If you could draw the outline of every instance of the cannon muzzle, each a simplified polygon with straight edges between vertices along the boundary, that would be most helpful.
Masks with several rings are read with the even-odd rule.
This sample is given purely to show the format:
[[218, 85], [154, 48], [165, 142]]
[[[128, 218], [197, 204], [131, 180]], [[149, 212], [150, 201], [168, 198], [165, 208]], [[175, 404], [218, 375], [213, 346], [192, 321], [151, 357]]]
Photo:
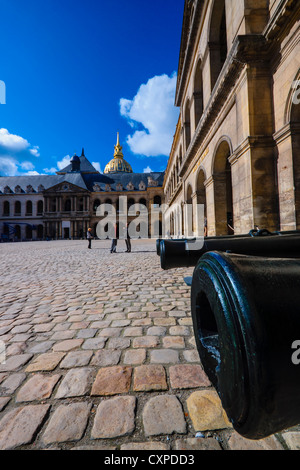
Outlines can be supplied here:
[[[227, 253], [211, 252], [202, 256], [194, 270], [191, 291], [191, 309], [196, 343], [203, 368], [217, 391], [229, 419], [238, 433], [249, 439], [260, 439], [300, 423], [300, 366], [293, 359], [293, 344], [300, 342], [300, 259], [284, 258], [268, 258]], [[290, 238], [291, 247], [290, 254], [295, 247], [296, 239]]]
[[160, 254], [161, 268], [165, 270], [183, 267], [195, 267], [201, 256], [211, 251], [229, 252], [255, 256], [294, 258], [300, 257], [300, 234], [297, 232], [292, 232], [286, 235], [277, 233], [268, 233], [263, 236], [253, 236], [249, 235], [221, 237], [204, 238], [202, 242], [199, 240], [194, 241], [178, 240], [162, 240], [160, 243]]

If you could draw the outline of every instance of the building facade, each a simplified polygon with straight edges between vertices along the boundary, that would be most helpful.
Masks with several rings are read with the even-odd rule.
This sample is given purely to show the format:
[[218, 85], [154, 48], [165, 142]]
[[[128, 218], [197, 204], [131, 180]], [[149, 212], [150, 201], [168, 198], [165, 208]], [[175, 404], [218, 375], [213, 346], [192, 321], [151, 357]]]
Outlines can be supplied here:
[[88, 227], [93, 228], [93, 236], [97, 236], [97, 224], [106, 217], [106, 212], [99, 210], [103, 204], [111, 205], [114, 209], [117, 218], [120, 211], [119, 200], [126, 202], [129, 215], [127, 219], [129, 223], [137, 217], [139, 211], [129, 209], [137, 203], [147, 208], [148, 224], [147, 228], [148, 236], [151, 236], [151, 210], [158, 210], [163, 201], [163, 183], [164, 173], [134, 173], [131, 167], [124, 159], [118, 136], [113, 159], [107, 165], [103, 174], [99, 173], [93, 166], [86, 157], [83, 150], [81, 156], [74, 155], [67, 167], [53, 175], [47, 175], [0, 177], [0, 232], [2, 241], [15, 240], [76, 239], [86, 237]]
[[164, 181], [165, 203], [170, 206], [166, 213], [171, 221], [171, 232], [175, 235], [184, 233], [186, 223], [185, 208], [188, 203], [193, 207], [191, 223], [195, 231], [199, 229], [196, 208], [198, 203], [203, 205], [207, 221], [208, 235], [242, 234], [256, 227], [272, 230], [300, 230], [300, 52], [300, 2], [296, 0], [185, 0], [175, 105], [181, 109]]

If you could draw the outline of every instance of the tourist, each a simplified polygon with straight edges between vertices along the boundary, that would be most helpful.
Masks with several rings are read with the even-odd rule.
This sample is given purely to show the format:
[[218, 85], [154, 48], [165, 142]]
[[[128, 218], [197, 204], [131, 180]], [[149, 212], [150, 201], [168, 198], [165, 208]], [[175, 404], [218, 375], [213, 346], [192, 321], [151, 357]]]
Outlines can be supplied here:
[[89, 227], [87, 233], [88, 245], [88, 249], [91, 249], [91, 242], [93, 238], [92, 233], [91, 235], [92, 229], [90, 228]]
[[125, 241], [127, 249], [126, 252], [131, 252], [131, 243], [129, 234], [128, 223], [126, 225], [126, 237]]
[[118, 232], [118, 227], [116, 223], [114, 226], [114, 238], [112, 239], [112, 243], [110, 251], [112, 253], [116, 253], [117, 242]]

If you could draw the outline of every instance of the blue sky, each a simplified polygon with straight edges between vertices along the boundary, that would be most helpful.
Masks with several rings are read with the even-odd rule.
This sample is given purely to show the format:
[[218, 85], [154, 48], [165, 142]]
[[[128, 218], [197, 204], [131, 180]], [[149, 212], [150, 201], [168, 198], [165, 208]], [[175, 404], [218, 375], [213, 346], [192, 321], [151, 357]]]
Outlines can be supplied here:
[[106, 164], [112, 158], [118, 131], [125, 159], [131, 164], [134, 172], [153, 171], [163, 171], [166, 166], [179, 112], [174, 103], [176, 81], [182, 25], [184, 0], [0, 0], [1, 23], [0, 36], [1, 53], [0, 72], [0, 102], [4, 103], [3, 92], [5, 86], [5, 104], [0, 104], [0, 176], [30, 173], [50, 174], [63, 166], [74, 153], [80, 154], [83, 146], [87, 158], [103, 171]]

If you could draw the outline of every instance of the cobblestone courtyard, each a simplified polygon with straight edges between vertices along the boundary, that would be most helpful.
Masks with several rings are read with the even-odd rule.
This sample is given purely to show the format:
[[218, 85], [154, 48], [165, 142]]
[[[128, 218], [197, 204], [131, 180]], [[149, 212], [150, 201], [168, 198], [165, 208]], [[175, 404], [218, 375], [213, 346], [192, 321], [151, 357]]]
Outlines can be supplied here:
[[0, 449], [38, 449], [185, 450], [299, 449], [300, 433], [298, 428], [257, 442], [245, 440], [232, 429], [224, 414], [217, 395], [201, 367], [195, 345], [190, 312], [190, 289], [184, 282], [183, 277], [192, 274], [192, 269], [178, 269], [166, 272], [161, 270], [154, 240], [134, 241], [132, 253], [125, 253], [125, 241], [119, 241], [116, 254], [109, 254], [110, 241], [93, 241], [91, 250], [87, 250], [87, 242], [80, 240], [0, 244], [1, 273], [0, 338], [5, 347], [6, 361], [0, 365]]

